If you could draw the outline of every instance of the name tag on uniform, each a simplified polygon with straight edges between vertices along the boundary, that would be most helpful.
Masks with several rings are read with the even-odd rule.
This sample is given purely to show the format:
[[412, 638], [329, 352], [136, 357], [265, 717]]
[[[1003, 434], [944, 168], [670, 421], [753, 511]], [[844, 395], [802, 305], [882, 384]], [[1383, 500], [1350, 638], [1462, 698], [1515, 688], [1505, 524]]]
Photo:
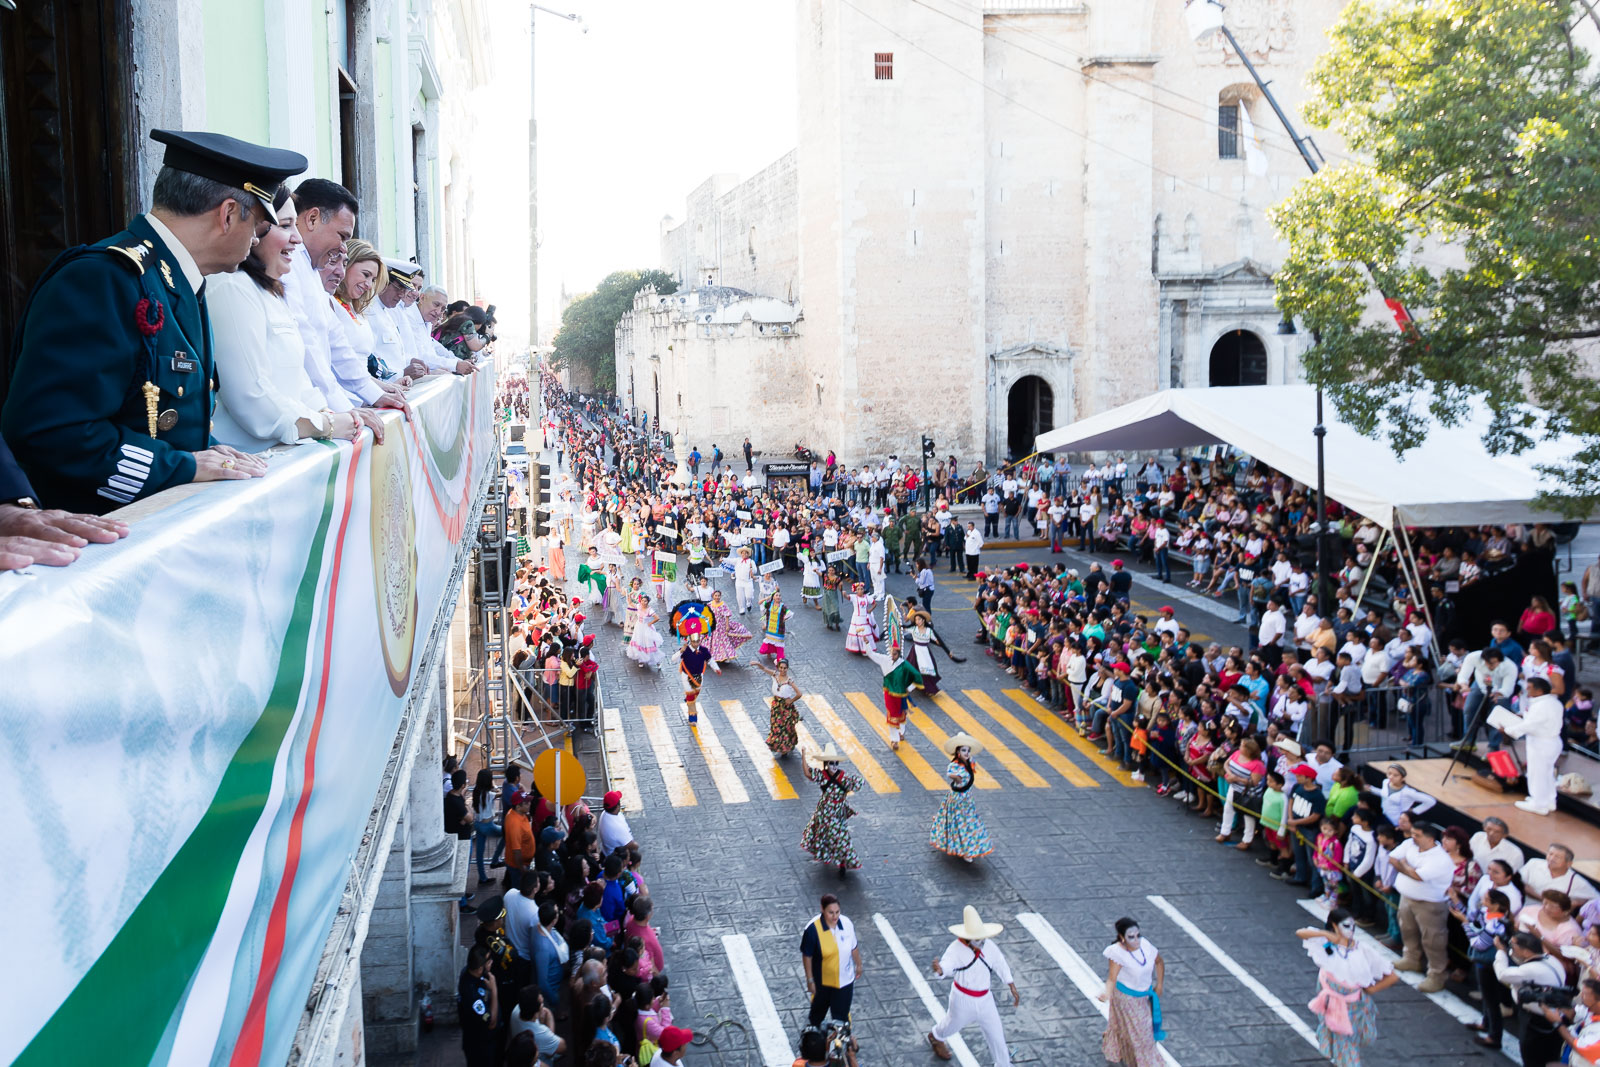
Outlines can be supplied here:
[[192, 374], [198, 372], [198, 362], [189, 353], [182, 351], [175, 351], [170, 362], [171, 370], [176, 373]]
[[275, 334], [290, 333], [294, 333], [298, 331], [298, 326], [293, 321], [289, 322], [273, 322], [272, 329]]

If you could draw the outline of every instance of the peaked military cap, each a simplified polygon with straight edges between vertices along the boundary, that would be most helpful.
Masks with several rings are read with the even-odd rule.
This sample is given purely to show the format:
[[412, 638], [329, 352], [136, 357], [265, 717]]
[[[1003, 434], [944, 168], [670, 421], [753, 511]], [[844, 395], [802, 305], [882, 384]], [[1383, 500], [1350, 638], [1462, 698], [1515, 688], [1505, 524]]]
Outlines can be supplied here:
[[308, 160], [300, 153], [253, 144], [224, 134], [155, 129], [150, 132], [151, 139], [167, 146], [163, 161], [163, 165], [250, 192], [272, 210], [274, 192], [283, 180], [308, 169]]
[[419, 264], [394, 258], [385, 258], [384, 262], [390, 280], [400, 285], [407, 290], [416, 291], [419, 287], [422, 269]]

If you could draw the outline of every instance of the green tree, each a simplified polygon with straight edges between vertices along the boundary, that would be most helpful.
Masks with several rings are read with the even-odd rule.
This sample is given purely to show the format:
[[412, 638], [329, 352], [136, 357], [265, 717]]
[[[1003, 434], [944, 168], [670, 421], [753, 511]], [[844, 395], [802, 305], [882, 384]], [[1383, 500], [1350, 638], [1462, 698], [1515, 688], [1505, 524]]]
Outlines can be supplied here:
[[[1569, 463], [1553, 469], [1563, 488], [1549, 501], [1577, 515], [1600, 503], [1600, 384], [1594, 376], [1600, 320], [1600, 90], [1590, 59], [1571, 36], [1586, 19], [1600, 28], [1591, 0], [1352, 0], [1330, 34], [1330, 48], [1311, 73], [1307, 119], [1342, 135], [1357, 161], [1338, 163], [1301, 184], [1272, 216], [1290, 251], [1276, 279], [1278, 304], [1318, 334], [1319, 342], [1306, 356], [1307, 376], [1329, 388], [1342, 416], [1369, 434], [1384, 432], [1397, 452], [1419, 443], [1418, 423], [1407, 416], [1411, 398], [1427, 390], [1433, 415], [1453, 426], [1477, 398], [1484, 398], [1495, 417], [1485, 442], [1494, 452], [1521, 452], [1546, 433], [1575, 433], [1587, 446]], [[1415, 322], [1399, 329], [1389, 316], [1365, 316], [1374, 288], [1406, 307]], [[1542, 426], [1531, 409], [1550, 413]]]
[[595, 290], [574, 300], [563, 312], [562, 324], [555, 337], [550, 364], [556, 371], [570, 366], [578, 378], [590, 382], [596, 391], [613, 392], [616, 384], [614, 341], [615, 329], [622, 316], [631, 309], [634, 295], [647, 285], [653, 285], [658, 293], [665, 295], [676, 292], [677, 283], [670, 274], [660, 270], [631, 270], [614, 272], [601, 281]]

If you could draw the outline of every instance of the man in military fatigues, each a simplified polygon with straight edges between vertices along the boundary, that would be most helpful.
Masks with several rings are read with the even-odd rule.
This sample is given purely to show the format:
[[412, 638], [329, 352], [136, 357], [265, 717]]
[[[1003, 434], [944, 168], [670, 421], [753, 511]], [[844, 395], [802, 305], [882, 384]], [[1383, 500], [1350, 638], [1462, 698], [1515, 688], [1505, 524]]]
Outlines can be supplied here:
[[0, 428], [45, 505], [99, 514], [186, 482], [254, 477], [265, 472], [264, 460], [215, 443], [210, 434], [215, 378], [211, 333], [204, 302], [204, 276], [236, 269], [275, 218], [271, 201], [278, 183], [308, 166], [303, 156], [214, 134], [156, 130], [149, 136], [168, 147], [154, 190], [152, 210], [106, 241], [65, 251], [37, 283], [14, 340], [15, 369]]

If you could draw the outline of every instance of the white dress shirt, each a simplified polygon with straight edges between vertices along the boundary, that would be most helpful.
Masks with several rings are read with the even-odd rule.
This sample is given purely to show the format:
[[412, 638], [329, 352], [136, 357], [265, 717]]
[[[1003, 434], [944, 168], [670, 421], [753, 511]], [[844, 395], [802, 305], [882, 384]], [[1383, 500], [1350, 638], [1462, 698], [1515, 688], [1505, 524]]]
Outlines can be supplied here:
[[1514, 872], [1523, 866], [1525, 856], [1521, 849], [1508, 838], [1504, 838], [1496, 845], [1490, 845], [1488, 835], [1481, 830], [1471, 836], [1469, 843], [1470, 851], [1475, 862], [1486, 871], [1490, 862], [1496, 859], [1506, 861]]
[[373, 333], [373, 353], [397, 374], [403, 373], [411, 358], [411, 352], [401, 318], [403, 307], [388, 308], [380, 300], [374, 299], [367, 309], [366, 316]]
[[433, 338], [429, 327], [422, 317], [420, 305], [401, 309], [401, 318], [410, 335], [414, 354], [432, 371], [450, 373], [455, 371], [457, 359], [449, 350]]
[[347, 343], [344, 332], [335, 319], [329, 297], [305, 247], [301, 245], [293, 252], [291, 272], [283, 279], [287, 302], [299, 327], [306, 353], [306, 369], [312, 380], [327, 397], [333, 408], [333, 391], [326, 380], [331, 379], [348, 398], [344, 410], [357, 406], [370, 406], [382, 397], [383, 391], [368, 373], [366, 354], [356, 354]]
[[1426, 851], [1420, 850], [1414, 840], [1406, 840], [1393, 850], [1390, 861], [1401, 860], [1414, 869], [1419, 877], [1414, 878], [1403, 873], [1397, 873], [1394, 886], [1402, 897], [1423, 902], [1441, 902], [1445, 900], [1454, 876], [1454, 862], [1437, 842]]
[[300, 438], [298, 420], [304, 418], [320, 426], [328, 402], [308, 378], [304, 366], [304, 349], [299, 329], [286, 302], [263, 288], [244, 271], [212, 277], [207, 292], [219, 386], [212, 433], [220, 442], [247, 452], [259, 452], [279, 443], [296, 443]]

